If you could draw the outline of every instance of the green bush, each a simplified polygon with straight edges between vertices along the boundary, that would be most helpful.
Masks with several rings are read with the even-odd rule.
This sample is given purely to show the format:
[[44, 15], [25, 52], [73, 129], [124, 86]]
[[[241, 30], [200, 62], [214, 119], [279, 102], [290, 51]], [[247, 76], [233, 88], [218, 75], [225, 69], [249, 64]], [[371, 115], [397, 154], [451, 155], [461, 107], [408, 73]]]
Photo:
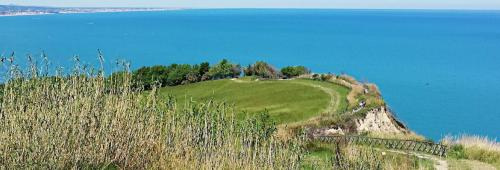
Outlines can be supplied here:
[[291, 78], [310, 73], [310, 70], [307, 68], [303, 66], [288, 66], [281, 69], [281, 73], [287, 78]]
[[281, 73], [276, 70], [273, 66], [263, 61], [259, 61], [254, 64], [250, 65], [244, 70], [245, 76], [254, 76], [262, 78], [271, 78], [271, 79], [280, 77]]
[[237, 64], [233, 64], [228, 61], [227, 59], [224, 59], [216, 65], [210, 68], [208, 72], [207, 71], [208, 78], [213, 80], [238, 77], [241, 73], [241, 66]]
[[146, 67], [146, 66], [142, 67], [137, 70], [133, 72], [133, 79], [142, 85], [146, 90], [152, 89], [153, 86], [158, 85], [163, 85], [163, 86], [167, 84], [167, 80], [169, 72], [170, 72], [170, 68], [165, 66], [159, 65], [155, 65], [157, 66]]
[[326, 81], [331, 80], [334, 76], [335, 75], [328, 73], [330, 74], [322, 74], [320, 78], [321, 78], [322, 81]]
[[456, 145], [452, 145], [448, 153], [448, 157], [450, 158], [457, 159], [464, 159], [475, 160], [487, 163], [492, 164], [497, 167], [500, 167], [500, 153], [496, 151], [489, 150], [477, 147], [463, 147], [465, 146], [458, 144], [454, 144]]
[[449, 152], [448, 150], [448, 157], [458, 159], [465, 159], [467, 158], [464, 147], [461, 145], [453, 145], [450, 148]]
[[[133, 72], [133, 82], [140, 87], [142, 87], [147, 90], [151, 90], [153, 86], [161, 86], [159, 87], [168, 86], [174, 86], [184, 84], [192, 83], [201, 81], [208, 80], [208, 78], [203, 78], [204, 75], [206, 77], [210, 69], [210, 66], [208, 62], [204, 62], [199, 65], [179, 64], [172, 64], [168, 66], [164, 66], [160, 65], [148, 67], [144, 66]], [[117, 76], [118, 74], [113, 73], [111, 76]]]
[[[174, 64], [169, 67], [170, 70], [167, 76], [166, 83], [166, 85], [170, 86], [174, 86], [182, 84], [186, 82], [189, 74], [193, 72], [197, 72], [199, 71], [195, 68], [194, 70], [191, 65], [187, 64], [179, 64], [181, 65]], [[197, 79], [196, 76], [198, 75], [195, 75], [195, 79]]]

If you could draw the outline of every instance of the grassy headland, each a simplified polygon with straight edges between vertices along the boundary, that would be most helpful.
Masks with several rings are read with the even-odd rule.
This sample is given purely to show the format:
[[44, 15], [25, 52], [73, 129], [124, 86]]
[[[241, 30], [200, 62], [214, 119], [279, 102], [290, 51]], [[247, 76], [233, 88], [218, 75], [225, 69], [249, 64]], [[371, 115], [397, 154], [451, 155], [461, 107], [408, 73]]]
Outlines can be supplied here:
[[[207, 81], [199, 83], [181, 86], [167, 87], [160, 89], [160, 94], [166, 95], [173, 95], [181, 104], [187, 101], [193, 101], [202, 102], [208, 100], [224, 101], [231, 104], [234, 104], [236, 109], [241, 113], [252, 114], [267, 111], [274, 120], [278, 123], [291, 123], [305, 121], [329, 111], [328, 108], [335, 110], [345, 110], [346, 106], [345, 96], [349, 93], [347, 88], [333, 84], [328, 84], [317, 85], [321, 83], [311, 80], [281, 80], [259, 81], [244, 78], [240, 79]], [[321, 86], [330, 90], [334, 94], [315, 86]], [[246, 115], [239, 115], [240, 118]]]
[[[144, 67], [132, 72], [127, 70], [105, 77], [102, 70], [95, 72], [76, 65], [71, 75], [48, 76], [34, 64], [24, 71], [14, 64], [8, 65], [7, 82], [1, 86], [0, 131], [0, 169], [79, 169], [112, 168], [135, 169], [139, 168], [160, 169], [333, 169], [432, 169], [433, 161], [408, 154], [393, 153], [383, 148], [371, 148], [364, 145], [323, 143], [306, 138], [299, 130], [284, 139], [278, 131], [289, 126], [298, 129], [344, 123], [350, 119], [363, 117], [366, 111], [385, 105], [378, 88], [372, 84], [361, 83], [346, 75], [312, 74], [304, 66], [290, 66], [279, 71], [265, 62], [258, 62], [245, 68], [224, 60], [213, 66], [203, 62], [199, 65], [175, 64], [168, 66]], [[476, 160], [488, 163], [498, 167], [498, 157], [497, 144], [473, 146], [462, 140], [450, 140], [454, 147], [450, 158]], [[398, 136], [387, 134], [367, 134], [392, 138], [415, 139], [405, 134]], [[242, 71], [246, 77], [240, 77]]]

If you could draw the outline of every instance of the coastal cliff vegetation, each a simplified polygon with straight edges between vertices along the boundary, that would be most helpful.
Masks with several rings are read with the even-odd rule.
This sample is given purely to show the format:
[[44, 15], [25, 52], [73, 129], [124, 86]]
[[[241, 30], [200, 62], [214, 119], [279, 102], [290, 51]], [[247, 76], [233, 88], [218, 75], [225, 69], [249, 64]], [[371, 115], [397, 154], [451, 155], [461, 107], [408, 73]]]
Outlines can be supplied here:
[[[103, 69], [94, 69], [81, 65], [78, 61], [68, 75], [56, 70], [52, 76], [46, 65], [31, 61], [25, 69], [12, 62], [1, 63], [7, 68], [1, 89], [0, 130], [0, 169], [188, 169], [435, 169], [435, 162], [431, 159], [422, 157], [417, 154], [394, 152], [387, 149], [346, 143], [324, 143], [309, 137], [317, 134], [338, 135], [355, 134], [360, 136], [419, 141], [427, 140], [413, 133], [398, 121], [387, 107], [377, 86], [373, 84], [363, 83], [345, 74], [315, 74], [303, 66], [289, 66], [279, 69], [261, 60], [244, 68], [225, 59], [212, 66], [207, 61], [199, 64], [177, 64], [142, 67], [132, 72], [124, 62], [122, 71], [106, 75]], [[463, 137], [459, 138], [447, 138], [441, 142], [450, 146], [449, 159], [452, 167], [464, 160], [475, 160], [499, 167], [498, 143], [481, 138]]]

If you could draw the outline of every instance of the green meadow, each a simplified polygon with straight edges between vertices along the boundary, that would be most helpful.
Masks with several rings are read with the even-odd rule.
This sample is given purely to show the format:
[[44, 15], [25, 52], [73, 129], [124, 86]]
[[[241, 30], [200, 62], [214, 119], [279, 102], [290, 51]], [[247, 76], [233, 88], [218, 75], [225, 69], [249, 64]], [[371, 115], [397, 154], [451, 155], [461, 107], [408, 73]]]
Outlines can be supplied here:
[[182, 107], [188, 102], [204, 102], [208, 100], [213, 100], [227, 103], [234, 106], [239, 118], [246, 117], [259, 112], [267, 111], [271, 117], [279, 124], [294, 123], [311, 119], [322, 114], [333, 114], [347, 109], [347, 102], [346, 97], [350, 89], [332, 83], [301, 79], [287, 80], [271, 80], [259, 81], [248, 78], [215, 80], [180, 86], [166, 87], [160, 89], [160, 95], [165, 96], [171, 95], [177, 99], [178, 107]]

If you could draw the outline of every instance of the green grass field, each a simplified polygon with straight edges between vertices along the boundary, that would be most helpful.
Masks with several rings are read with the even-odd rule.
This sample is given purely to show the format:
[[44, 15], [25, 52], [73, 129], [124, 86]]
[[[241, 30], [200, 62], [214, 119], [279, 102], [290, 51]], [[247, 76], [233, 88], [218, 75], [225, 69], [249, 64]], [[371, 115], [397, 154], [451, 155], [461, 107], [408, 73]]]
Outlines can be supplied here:
[[[230, 104], [234, 104], [237, 111], [252, 114], [267, 110], [272, 118], [279, 124], [298, 122], [307, 120], [325, 113], [335, 114], [346, 109], [347, 105], [346, 96], [350, 90], [346, 88], [332, 83], [300, 79], [294, 80], [281, 80], [255, 81], [250, 78], [243, 78], [232, 80], [222, 80], [210, 81], [180, 86], [171, 87], [167, 87], [160, 89], [160, 94], [164, 96], [170, 95], [174, 96], [181, 105], [188, 100], [192, 100], [197, 102], [201, 102], [212, 99], [216, 101], [228, 102]], [[241, 114], [237, 117], [244, 117], [246, 114]]]

